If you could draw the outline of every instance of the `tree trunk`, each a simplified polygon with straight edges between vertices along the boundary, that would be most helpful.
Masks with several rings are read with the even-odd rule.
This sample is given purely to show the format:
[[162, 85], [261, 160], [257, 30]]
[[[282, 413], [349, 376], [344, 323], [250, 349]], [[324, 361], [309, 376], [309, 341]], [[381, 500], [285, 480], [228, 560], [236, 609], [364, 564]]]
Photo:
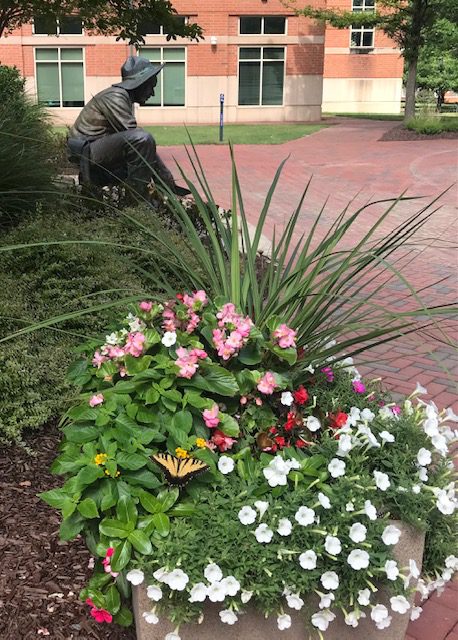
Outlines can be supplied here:
[[411, 118], [415, 116], [416, 85], [417, 65], [418, 57], [415, 57], [415, 59], [411, 59], [408, 64], [407, 74], [406, 89], [405, 103], [404, 122]]

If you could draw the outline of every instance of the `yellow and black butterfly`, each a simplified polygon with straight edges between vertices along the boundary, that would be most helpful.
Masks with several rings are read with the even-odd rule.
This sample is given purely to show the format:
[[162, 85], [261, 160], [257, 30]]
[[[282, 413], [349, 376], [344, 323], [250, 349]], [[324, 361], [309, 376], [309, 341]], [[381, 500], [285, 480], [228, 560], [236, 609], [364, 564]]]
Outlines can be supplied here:
[[178, 458], [168, 453], [159, 453], [152, 456], [153, 460], [160, 466], [169, 484], [181, 487], [187, 484], [193, 478], [205, 472], [209, 469], [208, 465], [202, 461], [194, 458]]

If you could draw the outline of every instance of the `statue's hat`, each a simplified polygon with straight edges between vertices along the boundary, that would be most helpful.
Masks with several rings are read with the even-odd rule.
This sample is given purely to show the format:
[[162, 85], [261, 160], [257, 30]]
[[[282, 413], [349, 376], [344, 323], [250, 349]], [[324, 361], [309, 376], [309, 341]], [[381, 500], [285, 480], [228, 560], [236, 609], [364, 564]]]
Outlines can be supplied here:
[[115, 86], [119, 86], [129, 90], [135, 89], [151, 78], [159, 73], [165, 65], [153, 65], [148, 59], [137, 56], [129, 56], [122, 66], [121, 69], [122, 81], [116, 84]]

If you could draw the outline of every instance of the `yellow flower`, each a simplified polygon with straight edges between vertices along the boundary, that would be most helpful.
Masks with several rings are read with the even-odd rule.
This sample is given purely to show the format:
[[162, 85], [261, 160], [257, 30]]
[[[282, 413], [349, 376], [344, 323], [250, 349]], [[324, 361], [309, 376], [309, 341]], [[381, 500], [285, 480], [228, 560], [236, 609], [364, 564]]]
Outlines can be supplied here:
[[100, 453], [95, 456], [94, 461], [96, 465], [103, 465], [106, 461], [108, 457], [108, 455], [104, 453]]
[[204, 448], [206, 447], [206, 443], [205, 439], [201, 438], [197, 438], [196, 441], [196, 446], [199, 448]]
[[176, 457], [181, 458], [188, 458], [189, 456], [189, 452], [182, 448], [178, 447], [175, 451]]

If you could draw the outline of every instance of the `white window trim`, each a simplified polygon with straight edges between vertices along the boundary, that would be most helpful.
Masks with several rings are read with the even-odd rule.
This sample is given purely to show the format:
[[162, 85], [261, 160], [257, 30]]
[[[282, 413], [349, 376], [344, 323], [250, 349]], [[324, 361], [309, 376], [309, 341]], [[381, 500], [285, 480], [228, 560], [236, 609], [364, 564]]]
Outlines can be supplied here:
[[[259, 98], [260, 102], [256, 105], [242, 105], [238, 104], [239, 98], [239, 93], [237, 95], [237, 108], [247, 109], [254, 108], [283, 108], [285, 105], [285, 95], [287, 51], [287, 46], [258, 45], [260, 46], [252, 45], [238, 46], [238, 57], [237, 78], [238, 92], [239, 92], [240, 62], [259, 61], [260, 65], [260, 83], [259, 87], [260, 89]], [[263, 48], [275, 48], [284, 50], [284, 56], [283, 61], [284, 65], [283, 82], [282, 103], [279, 105], [266, 105], [262, 104], [262, 91], [263, 69], [263, 62], [273, 60], [278, 61], [278, 59], [271, 59], [263, 60]], [[240, 48], [257, 48], [261, 49], [261, 56], [259, 60], [251, 59], [244, 59], [240, 60]]]
[[56, 34], [51, 34], [35, 33], [35, 22], [32, 18], [32, 35], [36, 37], [80, 37], [85, 35], [84, 27], [82, 23], [81, 33], [75, 34], [60, 34], [60, 23], [58, 18], [56, 18]]
[[[40, 46], [34, 47], [34, 62], [35, 82], [37, 101], [38, 101], [37, 65], [43, 62], [53, 63], [57, 62], [59, 71], [58, 75], [59, 81], [59, 93], [60, 105], [57, 107], [49, 107], [53, 109], [57, 108], [64, 109], [82, 109], [83, 107], [77, 107], [71, 106], [69, 107], [63, 106], [62, 83], [61, 64], [62, 66], [61, 53], [61, 49], [76, 48], [82, 49], [83, 79], [83, 106], [86, 104], [86, 97], [87, 93], [86, 88], [86, 70], [85, 47], [79, 46], [64, 47], [51, 45], [49, 46]], [[46, 49], [55, 49], [58, 48], [58, 60], [37, 60], [36, 53], [37, 49], [41, 50]], [[67, 62], [81, 62], [75, 60], [73, 61], [69, 60], [67, 61], [63, 61], [63, 65]]]
[[[185, 109], [187, 106], [188, 92], [187, 79], [188, 81], [187, 72], [187, 57], [188, 49], [186, 46], [176, 45], [172, 46], [154, 45], [150, 45], [146, 44], [137, 51], [137, 55], [141, 56], [144, 49], [161, 49], [161, 59], [158, 64], [164, 64], [163, 53], [164, 49], [171, 48], [180, 48], [184, 49], [184, 61], [185, 69], [184, 67], [185, 75], [184, 82], [185, 96], [184, 105], [176, 105], [164, 106], [163, 104], [159, 105], [143, 105], [138, 107], [141, 109], [152, 109], [156, 110], [161, 109]], [[158, 75], [158, 79], [161, 83], [161, 103], [163, 96], [163, 91], [162, 72]], [[153, 64], [157, 64], [159, 61], [153, 61]]]
[[[350, 27], [349, 40], [349, 46], [351, 50], [361, 50], [370, 51], [375, 48], [375, 27]], [[372, 45], [356, 45], [352, 44], [352, 37], [355, 32], [361, 32], [361, 40], [362, 42], [363, 33], [368, 33], [368, 32], [372, 33]]]
[[[257, 15], [242, 15], [238, 17], [238, 35], [242, 37], [252, 37], [257, 35], [269, 37], [282, 37], [288, 34], [288, 16], [278, 15], [259, 16]], [[264, 21], [266, 17], [280, 17], [285, 19], [285, 29], [284, 33], [280, 34], [268, 34], [264, 33]], [[251, 17], [261, 17], [261, 33], [241, 33], [240, 26], [241, 18], [248, 18]]]
[[374, 1], [374, 5], [366, 8], [365, 4], [367, 0], [363, 0], [363, 6], [361, 7], [355, 7], [354, 4], [354, 0], [352, 0], [352, 11], [355, 12], [359, 12], [374, 11], [376, 7], [376, 3]]

